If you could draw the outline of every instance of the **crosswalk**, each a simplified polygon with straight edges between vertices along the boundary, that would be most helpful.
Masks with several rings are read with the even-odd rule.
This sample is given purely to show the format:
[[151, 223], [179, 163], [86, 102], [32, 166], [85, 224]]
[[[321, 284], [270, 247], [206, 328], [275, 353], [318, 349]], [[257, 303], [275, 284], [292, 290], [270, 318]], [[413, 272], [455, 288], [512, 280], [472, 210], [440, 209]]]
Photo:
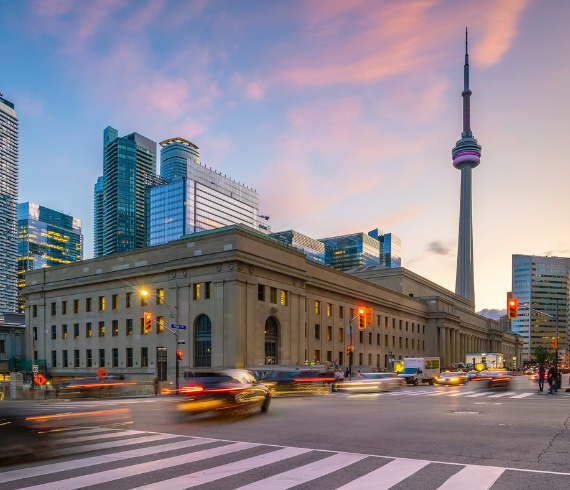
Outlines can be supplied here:
[[517, 480], [522, 472], [540, 473], [546, 487], [550, 476], [566, 486], [548, 488], [570, 488], [570, 473], [539, 472], [490, 466], [470, 465], [312, 449], [139, 431], [102, 428], [92, 428], [65, 432], [54, 441], [55, 449], [46, 455], [48, 460], [15, 467], [4, 467], [0, 473], [0, 488], [72, 490], [102, 484], [109, 488], [124, 488], [149, 490], [198, 488], [216, 481], [216, 488], [228, 488], [242, 490], [284, 490], [306, 484], [313, 490], [327, 489], [358, 490], [374, 489], [439, 490], [463, 489], [474, 490], [510, 488], [509, 483]]
[[[526, 399], [530, 397], [539, 398], [538, 392], [504, 391], [498, 392], [494, 390], [459, 388], [429, 388], [423, 389], [403, 388], [403, 389], [379, 393], [353, 393], [341, 392], [333, 393], [333, 395], [346, 396], [353, 398], [378, 397], [448, 397], [455, 398], [459, 397], [471, 399], [476, 398], [503, 399], [510, 399], [517, 400]], [[569, 398], [567, 394], [559, 393], [555, 396], [559, 398]]]

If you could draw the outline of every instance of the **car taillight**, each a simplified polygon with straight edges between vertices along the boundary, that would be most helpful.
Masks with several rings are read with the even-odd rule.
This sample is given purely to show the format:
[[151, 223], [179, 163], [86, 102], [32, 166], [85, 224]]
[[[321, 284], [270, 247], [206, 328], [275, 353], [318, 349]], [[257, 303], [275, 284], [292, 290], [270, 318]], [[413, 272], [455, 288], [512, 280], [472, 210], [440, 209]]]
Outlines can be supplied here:
[[204, 391], [203, 387], [199, 386], [189, 386], [181, 388], [180, 392], [183, 393], [198, 393]]

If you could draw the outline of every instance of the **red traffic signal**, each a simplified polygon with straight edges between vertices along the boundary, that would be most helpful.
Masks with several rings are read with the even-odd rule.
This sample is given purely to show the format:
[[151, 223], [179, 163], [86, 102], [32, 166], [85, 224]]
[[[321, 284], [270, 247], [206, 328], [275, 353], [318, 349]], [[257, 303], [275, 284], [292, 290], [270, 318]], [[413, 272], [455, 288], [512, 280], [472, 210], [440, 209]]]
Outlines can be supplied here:
[[350, 356], [353, 350], [353, 346], [352, 345], [348, 345], [346, 348], [346, 352], [347, 356]]
[[359, 329], [365, 329], [366, 327], [366, 311], [364, 307], [359, 307], [358, 310], [358, 325]]
[[515, 298], [509, 298], [507, 304], [507, 310], [508, 318], [510, 319], [514, 319], [518, 318], [518, 300]]
[[183, 355], [182, 351], [178, 350], [176, 352], [177, 360], [180, 361], [183, 359]]
[[152, 314], [148, 312], [144, 312], [146, 313], [143, 313], [143, 328], [144, 334], [146, 334], [151, 331], [152, 327]]

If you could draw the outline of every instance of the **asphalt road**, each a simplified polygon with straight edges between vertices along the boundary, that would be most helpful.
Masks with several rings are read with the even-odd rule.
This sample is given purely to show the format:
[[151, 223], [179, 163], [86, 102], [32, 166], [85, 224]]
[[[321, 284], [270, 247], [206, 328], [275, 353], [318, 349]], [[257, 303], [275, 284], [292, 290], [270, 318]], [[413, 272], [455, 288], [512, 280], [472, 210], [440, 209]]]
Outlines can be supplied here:
[[50, 410], [101, 410], [128, 408], [133, 420], [128, 425], [92, 432], [69, 432], [62, 435], [50, 457], [0, 468], [0, 485], [3, 490], [22, 488], [99, 488], [103, 489], [160, 488], [283, 488], [332, 489], [336, 488], [453, 489], [535, 489], [545, 484], [550, 489], [569, 489], [570, 482], [570, 393], [560, 392], [554, 395], [536, 394], [536, 384], [520, 376], [508, 392], [489, 391], [473, 383], [460, 387], [407, 387], [395, 392], [376, 394], [338, 394], [274, 398], [267, 414], [257, 412], [232, 418], [210, 414], [184, 418], [176, 411], [177, 397], [59, 401], [34, 405], [38, 413], [49, 405]]

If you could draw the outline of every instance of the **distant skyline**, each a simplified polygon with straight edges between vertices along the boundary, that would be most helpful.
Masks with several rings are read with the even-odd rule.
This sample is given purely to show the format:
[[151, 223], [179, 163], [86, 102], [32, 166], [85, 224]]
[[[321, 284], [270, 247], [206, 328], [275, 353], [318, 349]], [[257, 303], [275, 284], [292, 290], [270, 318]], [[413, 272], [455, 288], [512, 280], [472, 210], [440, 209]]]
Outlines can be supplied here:
[[262, 214], [270, 215], [272, 231], [294, 229], [316, 239], [378, 228], [402, 237], [402, 265], [454, 291], [459, 210], [459, 173], [452, 166], [451, 147], [460, 138], [465, 26], [469, 26], [472, 127], [483, 146], [484, 160], [473, 176], [473, 212], [476, 309], [503, 309], [511, 283], [511, 254], [570, 255], [570, 231], [561, 226], [570, 198], [566, 188], [570, 171], [564, 159], [570, 100], [565, 91], [570, 79], [570, 62], [559, 53], [570, 40], [566, 24], [570, 14], [570, 3], [519, 0], [397, 1], [207, 1], [49, 0], [16, 2], [0, 0], [0, 41], [5, 46], [0, 90], [16, 107], [20, 121], [19, 202], [32, 201], [83, 219], [85, 259], [93, 255], [93, 186], [103, 170], [102, 130], [110, 124], [122, 134], [137, 132], [158, 141], [173, 137], [186, 138], [199, 146], [203, 163], [257, 190]]

